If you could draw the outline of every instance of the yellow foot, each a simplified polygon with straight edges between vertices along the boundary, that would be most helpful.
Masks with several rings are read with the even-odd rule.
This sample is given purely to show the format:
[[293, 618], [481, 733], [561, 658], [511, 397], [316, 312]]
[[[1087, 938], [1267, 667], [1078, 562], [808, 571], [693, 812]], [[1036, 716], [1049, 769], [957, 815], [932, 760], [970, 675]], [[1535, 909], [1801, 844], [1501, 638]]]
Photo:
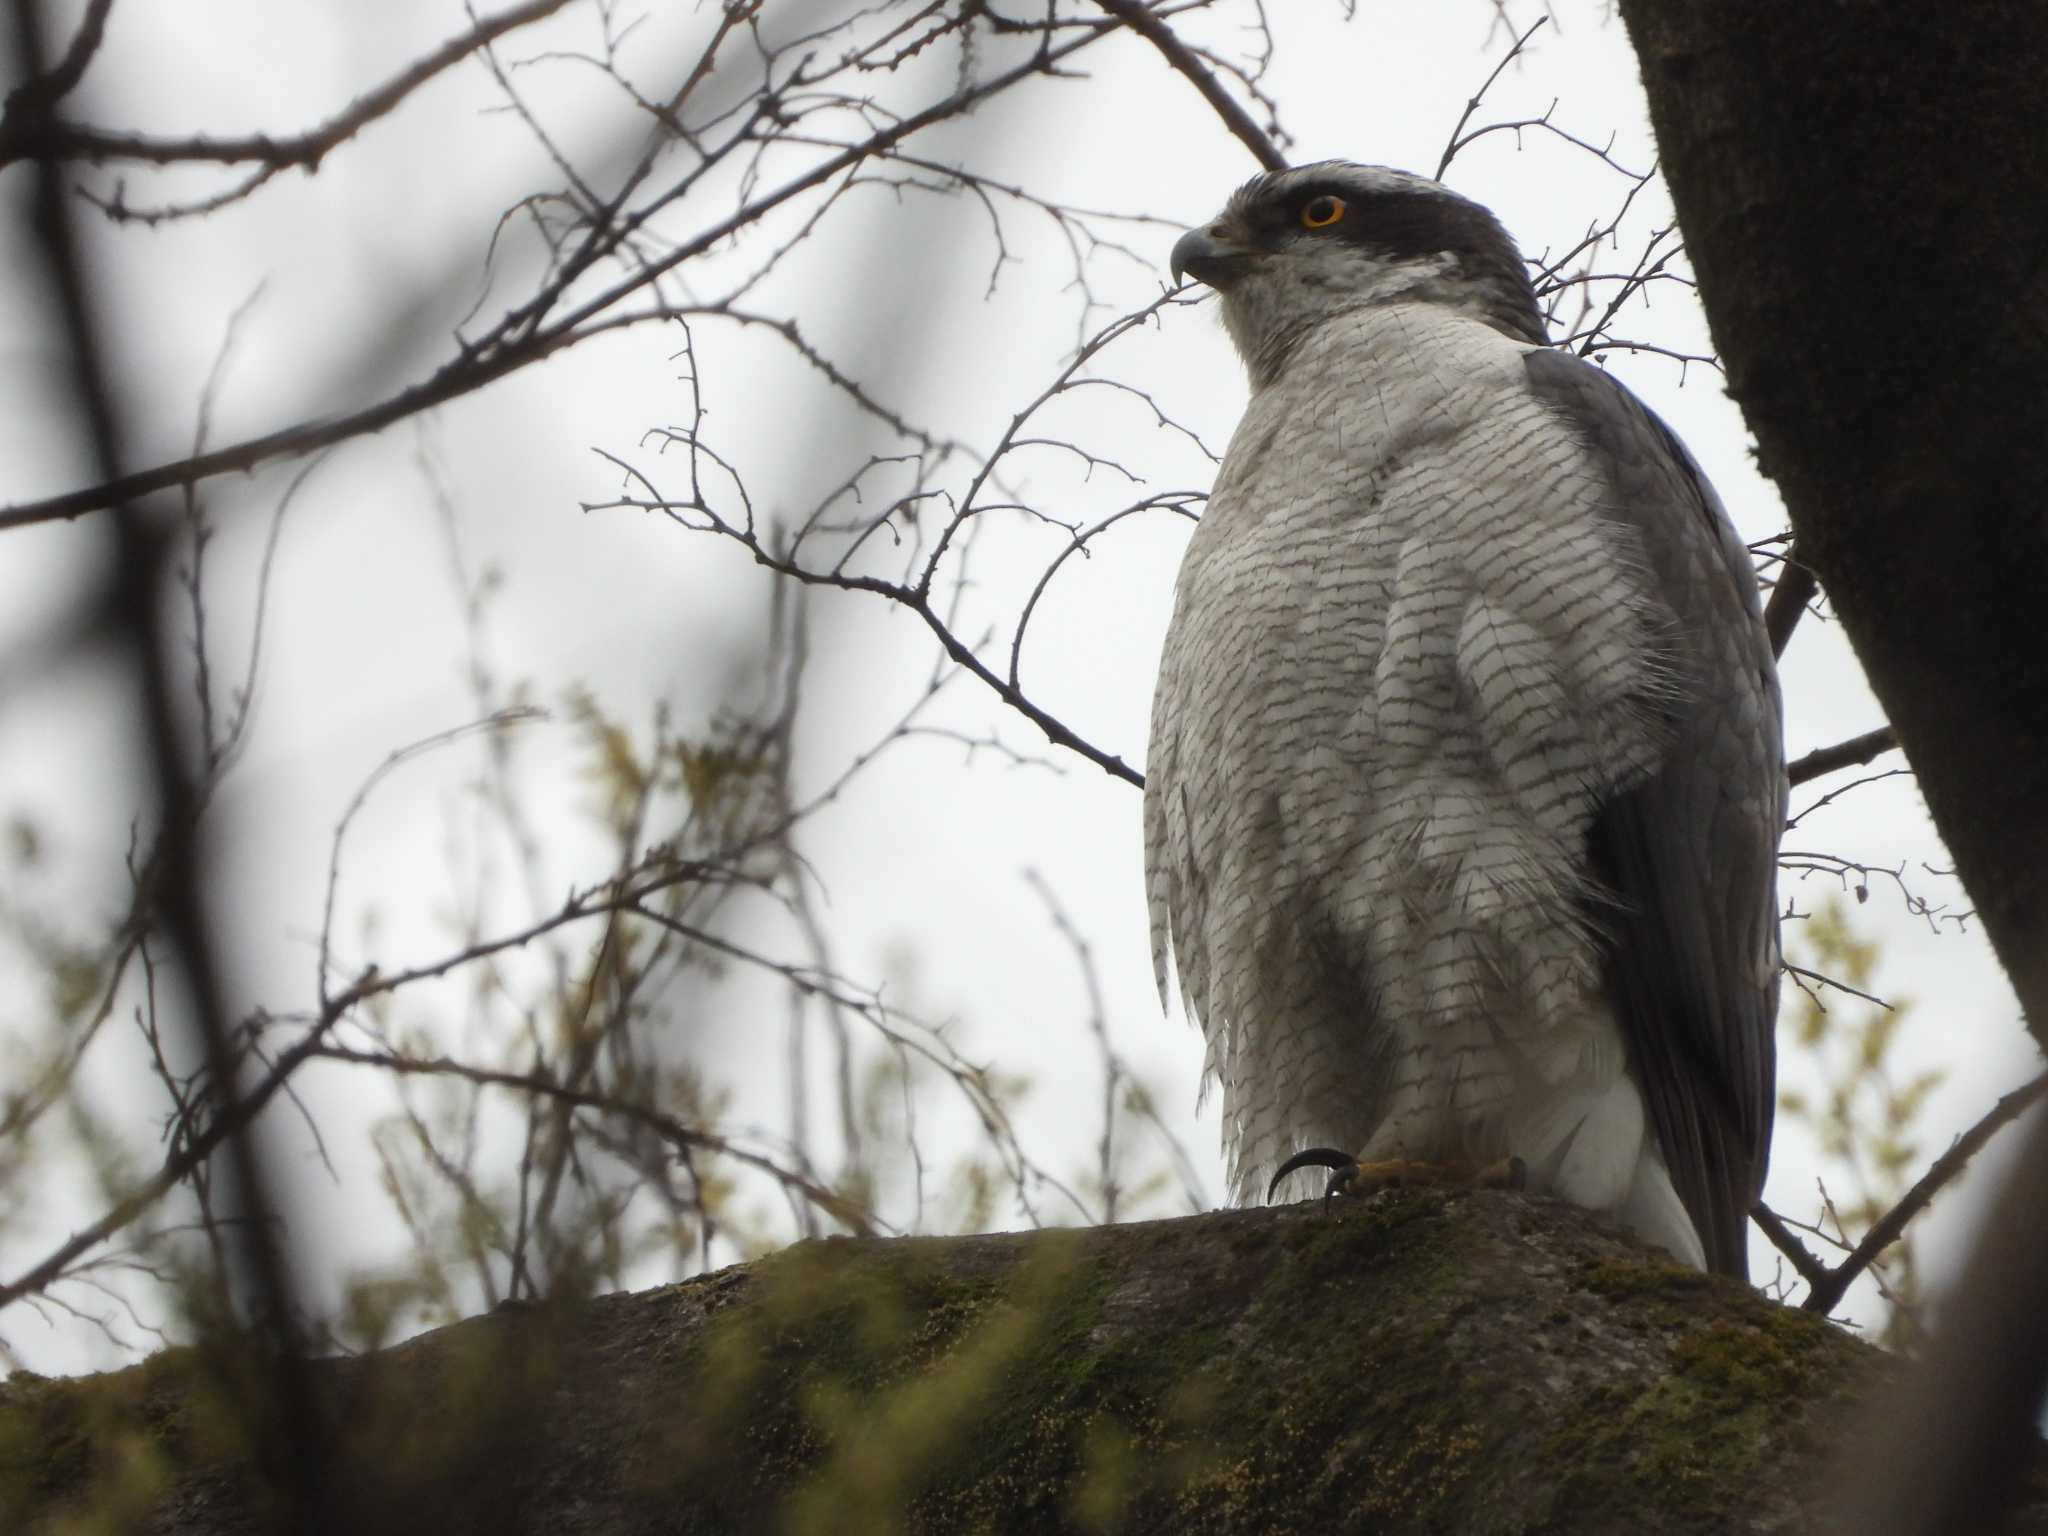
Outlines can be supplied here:
[[1429, 1162], [1401, 1159], [1362, 1162], [1347, 1153], [1327, 1148], [1310, 1148], [1296, 1154], [1280, 1166], [1268, 1186], [1268, 1201], [1286, 1175], [1303, 1167], [1318, 1166], [1334, 1170], [1324, 1191], [1325, 1201], [1340, 1194], [1362, 1197], [1392, 1187], [1416, 1185], [1520, 1189], [1526, 1184], [1526, 1166], [1521, 1158], [1512, 1156], [1484, 1165], [1462, 1162]]

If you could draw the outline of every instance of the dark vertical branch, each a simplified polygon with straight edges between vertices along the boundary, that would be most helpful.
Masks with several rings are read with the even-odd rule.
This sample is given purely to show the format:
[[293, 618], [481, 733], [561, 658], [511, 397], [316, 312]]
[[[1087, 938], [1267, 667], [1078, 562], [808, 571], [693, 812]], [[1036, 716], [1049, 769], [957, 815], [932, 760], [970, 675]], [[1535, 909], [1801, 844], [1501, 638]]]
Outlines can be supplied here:
[[[235, 1113], [237, 1061], [229, 1040], [214, 946], [205, 911], [198, 830], [208, 786], [193, 775], [179, 744], [173, 665], [157, 635], [157, 609], [170, 538], [137, 504], [122, 502], [113, 509], [116, 536], [111, 573], [100, 589], [94, 628], [117, 639], [136, 675], [144, 701], [148, 770], [156, 792], [160, 825], [153, 853], [139, 876], [144, 888], [140, 920], [161, 931], [185, 978], [192, 1026], [207, 1064], [214, 1115]], [[271, 1447], [286, 1529], [321, 1530], [330, 1525], [322, 1473], [325, 1453], [297, 1336], [290, 1282], [269, 1213], [274, 1210], [250, 1129], [229, 1137], [227, 1176], [216, 1181], [222, 1204], [238, 1218], [228, 1245], [238, 1272], [221, 1277], [228, 1296], [247, 1308], [268, 1351], [270, 1401], [250, 1420], [259, 1437], [275, 1426]], [[68, 390], [96, 469], [107, 480], [121, 474], [123, 439], [60, 162], [39, 158], [29, 204], [33, 240], [48, 273], [70, 359]], [[13, 0], [17, 55], [25, 78], [37, 80], [47, 56], [38, 0]]]

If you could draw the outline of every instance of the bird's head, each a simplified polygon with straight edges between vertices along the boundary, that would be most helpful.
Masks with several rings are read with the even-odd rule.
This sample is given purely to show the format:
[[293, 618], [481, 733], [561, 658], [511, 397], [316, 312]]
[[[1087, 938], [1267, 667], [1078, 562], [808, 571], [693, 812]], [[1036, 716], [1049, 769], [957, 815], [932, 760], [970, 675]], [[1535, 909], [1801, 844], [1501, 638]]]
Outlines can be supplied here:
[[1390, 168], [1326, 161], [1260, 175], [1238, 188], [1216, 219], [1181, 236], [1171, 254], [1172, 274], [1204, 282], [1221, 293], [1224, 320], [1257, 385], [1271, 381], [1302, 334], [1334, 314], [1372, 305], [1420, 301], [1448, 306], [1517, 339], [1540, 345], [1548, 339], [1526, 268], [1511, 238], [1488, 210], [1432, 180]]

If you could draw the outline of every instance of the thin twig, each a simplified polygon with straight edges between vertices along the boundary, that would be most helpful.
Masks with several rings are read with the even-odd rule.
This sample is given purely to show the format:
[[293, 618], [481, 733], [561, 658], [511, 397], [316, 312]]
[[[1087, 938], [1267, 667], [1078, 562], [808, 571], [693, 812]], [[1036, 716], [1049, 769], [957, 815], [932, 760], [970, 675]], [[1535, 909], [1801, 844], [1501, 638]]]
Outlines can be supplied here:
[[1862, 776], [1833, 788], [1788, 817], [1785, 826], [1787, 832], [1800, 827], [1807, 817], [1864, 786], [1895, 777], [1912, 777], [1911, 768], [1891, 768]]
[[1467, 102], [1447, 141], [1445, 148], [1433, 175], [1434, 179], [1441, 181], [1451, 162], [1465, 141], [1460, 138], [1465, 126], [1482, 103], [1484, 96], [1504, 71], [1524, 50], [1534, 35], [1550, 18], [1540, 17], [1525, 32], [1515, 39], [1511, 47]]
[[1888, 1011], [1893, 1011], [1894, 1005], [1875, 995], [1820, 972], [1786, 961], [1783, 965], [1784, 970], [1795, 978], [1820, 986], [1826, 986], [1858, 998]]
[[862, 1235], [877, 1236], [887, 1226], [874, 1214], [769, 1157], [740, 1146], [719, 1134], [686, 1125], [651, 1105], [555, 1082], [538, 1073], [521, 1074], [459, 1062], [446, 1057], [416, 1058], [393, 1052], [369, 1052], [322, 1042], [311, 1054], [320, 1059], [376, 1067], [401, 1076], [422, 1075], [455, 1077], [481, 1086], [497, 1086], [550, 1099], [570, 1108], [587, 1108], [615, 1115], [648, 1127], [678, 1148], [711, 1151], [758, 1170], [797, 1191]]

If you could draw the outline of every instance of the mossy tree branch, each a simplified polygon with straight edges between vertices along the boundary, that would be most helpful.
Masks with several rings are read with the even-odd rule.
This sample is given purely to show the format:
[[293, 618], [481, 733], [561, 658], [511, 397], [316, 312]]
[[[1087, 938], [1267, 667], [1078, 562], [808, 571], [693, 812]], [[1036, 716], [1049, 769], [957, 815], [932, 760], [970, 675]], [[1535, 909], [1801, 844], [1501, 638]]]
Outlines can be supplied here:
[[[1674, 1265], [1574, 1208], [1504, 1192], [1408, 1191], [1323, 1211], [1316, 1203], [1107, 1228], [947, 1239], [826, 1240], [660, 1290], [480, 1317], [365, 1358], [322, 1365], [321, 1384], [348, 1430], [345, 1527], [389, 1532], [1268, 1531], [1786, 1532], [1811, 1530], [1829, 1486], [1821, 1473], [1852, 1398], [1888, 1370], [1880, 1353], [1824, 1321]], [[263, 1503], [227, 1410], [170, 1354], [113, 1377], [0, 1386], [0, 1518], [9, 1528], [121, 1510], [182, 1536], [233, 1530]]]

